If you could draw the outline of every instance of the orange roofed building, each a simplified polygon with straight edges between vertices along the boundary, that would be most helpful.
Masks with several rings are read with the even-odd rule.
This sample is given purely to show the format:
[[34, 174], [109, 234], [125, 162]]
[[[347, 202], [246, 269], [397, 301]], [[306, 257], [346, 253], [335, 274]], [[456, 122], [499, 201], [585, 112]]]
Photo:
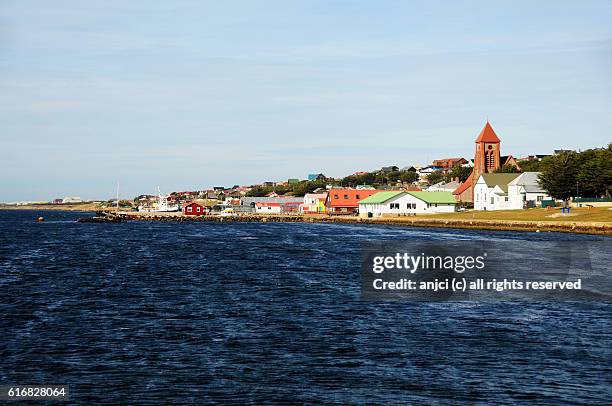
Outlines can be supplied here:
[[475, 141], [475, 147], [474, 166], [470, 175], [467, 180], [458, 187], [453, 193], [457, 201], [462, 202], [473, 202], [473, 186], [483, 173], [489, 173], [493, 172], [501, 166], [500, 159], [500, 145], [501, 141], [488, 121], [487, 122]]
[[326, 211], [330, 214], [350, 215], [355, 213], [359, 206], [358, 202], [380, 191], [373, 189], [351, 189], [333, 188], [328, 191], [327, 197], [325, 201]]

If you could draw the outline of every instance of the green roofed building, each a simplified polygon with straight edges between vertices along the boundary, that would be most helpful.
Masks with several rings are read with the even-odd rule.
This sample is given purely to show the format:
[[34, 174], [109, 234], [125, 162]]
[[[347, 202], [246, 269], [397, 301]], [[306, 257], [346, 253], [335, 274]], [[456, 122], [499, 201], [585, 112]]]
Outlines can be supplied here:
[[387, 217], [454, 212], [457, 204], [452, 192], [446, 192], [440, 191], [432, 192], [420, 191], [416, 192], [394, 191], [380, 191], [360, 201], [359, 202], [359, 215], [362, 217]]
[[432, 192], [424, 191], [407, 192], [407, 193], [427, 203], [434, 204], [457, 204], [456, 200], [453, 195], [451, 191], [434, 191]]

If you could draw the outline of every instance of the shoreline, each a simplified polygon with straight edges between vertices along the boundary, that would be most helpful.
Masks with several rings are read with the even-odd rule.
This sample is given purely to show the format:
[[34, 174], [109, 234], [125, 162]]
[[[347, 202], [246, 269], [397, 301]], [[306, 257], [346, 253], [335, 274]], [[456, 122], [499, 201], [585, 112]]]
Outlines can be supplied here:
[[[118, 215], [126, 220], [143, 221], [212, 222], [295, 222], [328, 223], [407, 226], [411, 227], [440, 228], [486, 230], [501, 231], [538, 232], [560, 232], [578, 234], [586, 234], [612, 236], [612, 223], [606, 222], [538, 221], [519, 221], [470, 219], [472, 220], [419, 217], [391, 217], [374, 219], [351, 216], [291, 215], [271, 215], [253, 214], [225, 217], [212, 215], [202, 216], [187, 216], [177, 213], [154, 213], [120, 212]], [[110, 217], [118, 214], [103, 212]]]
[[499, 231], [534, 232], [558, 232], [574, 234], [582, 234], [612, 236], [612, 222], [582, 221], [569, 221], [502, 220], [446, 218], [425, 216], [370, 218], [347, 216], [312, 215], [278, 214], [271, 215], [257, 214], [244, 214], [232, 217], [224, 217], [215, 215], [197, 216], [185, 216], [179, 212], [166, 213], [116, 212], [110, 208], [102, 209], [78, 207], [58, 207], [14, 206], [10, 207], [0, 206], [0, 210], [13, 211], [17, 210], [30, 211], [61, 211], [70, 212], [97, 213], [104, 216], [113, 217], [117, 216], [129, 221], [165, 221], [188, 222], [286, 222], [335, 223], [349, 224], [386, 225], [410, 227], [460, 229]]

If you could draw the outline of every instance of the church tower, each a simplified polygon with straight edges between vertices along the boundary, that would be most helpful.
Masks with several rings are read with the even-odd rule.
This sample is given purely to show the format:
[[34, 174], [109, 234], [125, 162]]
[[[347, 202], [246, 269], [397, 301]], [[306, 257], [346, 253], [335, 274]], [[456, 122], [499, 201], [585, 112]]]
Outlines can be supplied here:
[[474, 193], [473, 188], [479, 177], [484, 173], [490, 173], [501, 167], [500, 156], [500, 140], [487, 119], [486, 124], [478, 136], [475, 142], [476, 146], [475, 149], [474, 164], [471, 175], [453, 193], [459, 202], [473, 202]]
[[472, 176], [474, 184], [479, 176], [484, 173], [488, 173], [492, 172], [500, 167], [500, 140], [493, 129], [489, 122], [487, 121], [483, 129], [475, 141], [476, 145], [474, 161], [474, 167]]

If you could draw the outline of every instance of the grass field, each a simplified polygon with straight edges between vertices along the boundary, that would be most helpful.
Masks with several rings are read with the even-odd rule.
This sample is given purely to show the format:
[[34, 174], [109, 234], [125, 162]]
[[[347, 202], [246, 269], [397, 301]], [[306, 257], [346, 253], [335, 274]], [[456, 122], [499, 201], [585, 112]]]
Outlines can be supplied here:
[[561, 215], [561, 208], [551, 209], [538, 209], [516, 210], [492, 211], [473, 211], [442, 214], [422, 215], [416, 217], [420, 218], [460, 219], [467, 220], [497, 220], [520, 221], [542, 221], [565, 222], [612, 222], [612, 208], [600, 207], [594, 207], [592, 208], [572, 208], [569, 215]]

